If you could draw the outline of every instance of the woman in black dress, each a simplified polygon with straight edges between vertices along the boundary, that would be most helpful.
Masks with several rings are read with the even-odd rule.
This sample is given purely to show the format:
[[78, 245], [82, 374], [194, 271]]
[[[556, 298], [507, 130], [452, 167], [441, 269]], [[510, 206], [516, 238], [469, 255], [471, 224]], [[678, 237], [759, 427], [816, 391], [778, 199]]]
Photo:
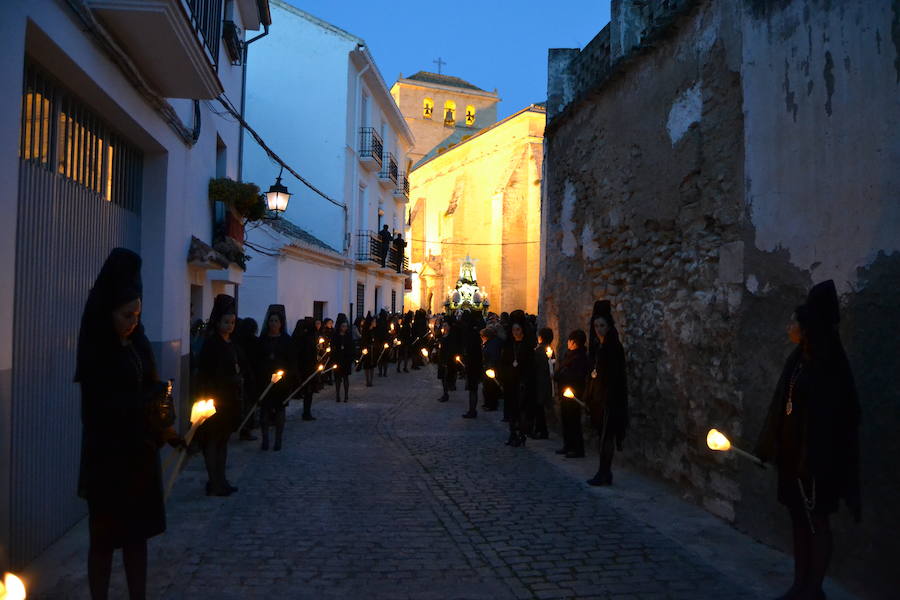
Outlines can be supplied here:
[[202, 398], [213, 398], [216, 412], [199, 427], [198, 436], [202, 447], [208, 475], [206, 494], [213, 496], [227, 496], [238, 490], [226, 479], [227, 446], [230, 435], [239, 424], [244, 380], [241, 365], [244, 361], [241, 357], [239, 349], [232, 339], [236, 319], [234, 299], [230, 295], [221, 294], [216, 297], [207, 327], [207, 336], [198, 359], [198, 388]]
[[343, 385], [345, 403], [349, 401], [349, 377], [353, 366], [355, 354], [355, 348], [348, 320], [339, 318], [336, 326], [336, 330], [331, 342], [332, 352], [331, 357], [334, 365], [336, 402], [341, 402], [341, 389]]
[[271, 382], [272, 375], [278, 371], [283, 371], [283, 378], [273, 385], [261, 403], [260, 410], [260, 423], [262, 435], [261, 450], [269, 450], [269, 427], [274, 424], [275, 432], [274, 451], [281, 450], [285, 421], [285, 402], [289, 393], [301, 382], [297, 380], [297, 361], [293, 342], [285, 330], [287, 324], [284, 305], [274, 304], [269, 306], [264, 319], [264, 330], [259, 338], [257, 346], [256, 367], [257, 379], [266, 386]]
[[503, 348], [500, 359], [498, 375], [502, 381], [505, 410], [509, 426], [509, 437], [506, 444], [516, 447], [524, 445], [527, 439], [523, 432], [524, 413], [529, 401], [529, 395], [533, 393], [534, 363], [533, 349], [535, 344], [534, 339], [530, 335], [523, 311], [515, 311], [510, 317], [510, 336]]
[[528, 417], [529, 435], [535, 439], [548, 439], [549, 435], [546, 417], [546, 409], [553, 406], [552, 383], [552, 371], [550, 364], [552, 353], [552, 344], [554, 337], [552, 329], [548, 328], [541, 328], [538, 332], [537, 345], [534, 350], [534, 356], [535, 370], [534, 375], [535, 385]]
[[480, 313], [470, 311], [465, 313], [463, 317], [461, 359], [464, 363], [464, 368], [469, 396], [468, 408], [467, 412], [463, 414], [463, 418], [477, 418], [478, 390], [483, 375], [482, 352], [480, 332], [484, 326], [484, 320]]
[[[295, 370], [300, 383], [307, 380], [317, 369], [317, 338], [315, 334], [314, 321], [310, 316], [302, 320], [298, 320], [292, 334], [295, 355], [297, 360]], [[307, 421], [315, 420], [311, 413], [312, 400], [316, 384], [314, 377], [297, 393], [303, 398], [302, 420]]]
[[367, 314], [362, 326], [360, 349], [361, 356], [360, 361], [360, 366], [365, 370], [365, 379], [367, 387], [373, 387], [374, 372], [377, 359], [376, 327], [374, 318], [372, 318], [371, 314]]
[[599, 466], [596, 475], [587, 482], [593, 486], [611, 485], [613, 479], [611, 465], [616, 448], [620, 450], [628, 427], [627, 381], [625, 355], [611, 312], [611, 307], [608, 302], [600, 306], [592, 325], [592, 339], [596, 341], [591, 356], [592, 365], [585, 400], [590, 408], [592, 424], [597, 431], [599, 444]]
[[839, 319], [839, 305], [834, 283], [829, 280], [816, 285], [810, 290], [806, 303], [796, 309], [793, 320], [788, 329], [788, 337], [797, 347], [788, 357], [776, 389], [756, 451], [761, 460], [775, 463], [778, 473], [778, 500], [788, 508], [792, 522], [794, 553], [794, 583], [781, 600], [817, 600], [825, 597], [822, 586], [832, 552], [831, 514], [837, 511], [842, 499], [859, 522], [861, 515], [858, 427], [860, 418], [860, 409], [852, 373], [837, 330]]
[[[254, 318], [245, 317], [237, 321], [234, 333], [234, 342], [238, 345], [241, 372], [244, 378], [244, 384], [242, 396], [242, 414], [246, 415], [248, 411], [255, 410], [254, 404], [256, 399], [261, 391], [255, 377], [253, 365], [250, 361], [256, 354], [258, 325]], [[255, 414], [248, 419], [246, 424], [239, 434], [239, 439], [245, 441], [255, 441], [259, 439], [251, 433], [257, 425]]]
[[88, 576], [91, 595], [94, 600], [107, 598], [114, 549], [122, 548], [130, 599], [145, 598], [147, 562], [147, 539], [165, 531], [166, 523], [158, 448], [165, 442], [175, 446], [184, 444], [172, 427], [172, 418], [162, 418], [160, 399], [165, 397], [165, 386], [159, 382], [151, 347], [140, 322], [142, 289], [140, 256], [128, 250], [116, 247], [106, 260], [89, 294], [82, 317], [78, 343], [75, 380], [81, 387], [83, 435], [78, 493], [88, 501], [90, 546], [88, 560]]
[[585, 346], [587, 335], [580, 329], [570, 333], [567, 340], [567, 352], [558, 365], [554, 377], [557, 382], [557, 391], [560, 409], [560, 418], [563, 436], [563, 446], [555, 452], [568, 458], [581, 458], [585, 457], [582, 425], [582, 407], [574, 400], [564, 396], [565, 388], [571, 388], [576, 399], [585, 401], [584, 393], [590, 367], [590, 364]]

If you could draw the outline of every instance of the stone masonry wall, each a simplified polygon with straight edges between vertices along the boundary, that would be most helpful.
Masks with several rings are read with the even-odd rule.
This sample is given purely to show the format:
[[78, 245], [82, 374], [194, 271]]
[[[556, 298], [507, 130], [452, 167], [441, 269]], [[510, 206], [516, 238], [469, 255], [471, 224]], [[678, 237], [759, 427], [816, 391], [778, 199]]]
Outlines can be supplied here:
[[[752, 450], [782, 365], [790, 349], [784, 330], [793, 310], [813, 283], [834, 277], [841, 294], [844, 313], [841, 330], [855, 372], [863, 408], [862, 473], [866, 522], [856, 527], [843, 512], [834, 520], [838, 542], [831, 572], [865, 597], [880, 598], [893, 587], [891, 557], [900, 555], [900, 543], [884, 529], [900, 528], [898, 446], [900, 395], [897, 378], [885, 374], [900, 372], [900, 337], [884, 333], [900, 325], [900, 173], [890, 165], [900, 164], [900, 95], [894, 69], [900, 62], [900, 3], [883, 0], [824, 4], [813, 0], [779, 0], [742, 3], [710, 0], [671, 4], [679, 9], [643, 17], [631, 2], [614, 3], [612, 38], [625, 39], [614, 25], [640, 28], [641, 45], [612, 60], [609, 68], [578, 69], [584, 56], [567, 49], [550, 51], [543, 218], [546, 244], [539, 317], [563, 339], [574, 328], [586, 329], [594, 300], [610, 299], [627, 354], [632, 422], [621, 460], [670, 482], [682, 495], [758, 538], [788, 550], [790, 532], [784, 509], [776, 503], [774, 474], [705, 448], [705, 434], [711, 426], [727, 432], [738, 445]], [[616, 5], [631, 11], [617, 21]], [[606, 55], [592, 41], [591, 56]]]

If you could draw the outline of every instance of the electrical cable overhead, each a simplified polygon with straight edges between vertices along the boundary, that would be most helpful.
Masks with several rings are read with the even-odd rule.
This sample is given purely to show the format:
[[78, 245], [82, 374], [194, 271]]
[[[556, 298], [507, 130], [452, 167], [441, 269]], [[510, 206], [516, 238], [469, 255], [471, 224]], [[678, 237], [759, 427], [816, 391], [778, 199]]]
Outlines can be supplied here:
[[495, 243], [483, 243], [451, 242], [427, 240], [411, 238], [411, 241], [416, 242], [434, 244], [450, 245], [473, 246], [503, 246], [512, 245], [535, 244], [539, 244], [540, 241], [499, 242]]
[[290, 173], [303, 184], [321, 197], [346, 211], [347, 209], [346, 205], [332, 198], [323, 192], [302, 176], [293, 169], [270, 148], [261, 137], [243, 118], [230, 102], [225, 94], [223, 94], [216, 98], [222, 105], [241, 125], [254, 139], [269, 157]]

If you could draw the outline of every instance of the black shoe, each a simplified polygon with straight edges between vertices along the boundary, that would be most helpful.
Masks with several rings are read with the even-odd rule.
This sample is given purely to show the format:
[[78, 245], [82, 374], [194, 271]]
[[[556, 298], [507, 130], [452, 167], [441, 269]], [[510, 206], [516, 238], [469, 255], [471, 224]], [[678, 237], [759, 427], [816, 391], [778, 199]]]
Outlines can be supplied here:
[[268, 440], [264, 440], [261, 445], [261, 449], [262, 451], [266, 451], [269, 449], [269, 445]]
[[245, 430], [240, 432], [239, 440], [244, 441], [254, 441], [258, 440], [258, 437], [253, 435], [250, 431]]
[[467, 412], [462, 415], [462, 418], [469, 419], [477, 418], [477, 413], [475, 412]]
[[442, 396], [437, 399], [438, 402], [446, 402], [449, 400], [449, 396], [448, 396], [444, 395], [446, 396]]
[[523, 447], [526, 445], [527, 439], [526, 435], [522, 433], [518, 433], [518, 439], [519, 443], [518, 445]]
[[230, 484], [231, 483], [226, 481], [225, 485], [226, 489], [228, 489], [230, 493], [234, 493], [238, 491], [240, 489], [236, 486], [234, 486]]
[[565, 455], [569, 453], [569, 451], [567, 448], [563, 447], [555, 451], [555, 454], [560, 455]]
[[343, 401], [346, 403], [349, 402], [349, 398], [345, 396]]
[[541, 432], [539, 432], [532, 435], [531, 437], [534, 439], [540, 440], [544, 440], [549, 439], [549, 433], [545, 431]]
[[409, 369], [408, 368], [404, 368], [403, 371], [404, 373], [408, 373], [409, 371]]
[[276, 442], [273, 447], [273, 451], [280, 451], [282, 447], [280, 442]]
[[509, 437], [505, 444], [509, 446], [516, 447], [521, 446], [521, 441], [519, 435], [513, 432], [511, 432]]
[[565, 458], [584, 458], [585, 456], [584, 452], [576, 452], [570, 451], [565, 454]]
[[312, 421], [316, 420], [316, 418], [309, 414], [306, 414], [301, 417], [302, 420], [307, 421]]

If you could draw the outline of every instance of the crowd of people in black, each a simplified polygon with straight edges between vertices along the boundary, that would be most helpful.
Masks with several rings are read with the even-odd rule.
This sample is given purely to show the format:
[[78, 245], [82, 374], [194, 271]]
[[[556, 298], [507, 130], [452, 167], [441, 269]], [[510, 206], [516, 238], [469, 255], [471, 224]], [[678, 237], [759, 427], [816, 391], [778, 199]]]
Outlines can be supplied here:
[[[260, 325], [251, 318], [238, 319], [234, 297], [219, 294], [206, 324], [193, 328], [193, 397], [214, 399], [216, 412], [196, 432], [208, 473], [207, 496], [228, 496], [239, 490], [225, 476], [230, 435], [239, 430], [241, 440], [257, 440], [252, 431], [259, 426], [262, 450], [282, 449], [286, 407], [293, 398], [303, 402], [302, 420], [312, 421], [312, 396], [332, 385], [337, 403], [349, 401], [349, 376], [362, 369], [367, 387], [388, 376], [392, 364], [399, 374], [434, 364], [443, 389], [438, 401], [446, 403], [461, 381], [468, 393], [467, 419], [477, 418], [480, 387], [483, 411], [499, 411], [501, 399], [510, 447], [523, 447], [528, 439], [549, 439], [548, 414], [558, 407], [563, 443], [557, 453], [573, 459], [584, 458], [583, 411], [598, 434], [599, 466], [589, 485], [611, 486], [613, 454], [621, 449], [629, 424], [626, 356], [608, 301], [595, 301], [586, 332], [578, 328], [566, 335], [564, 355], [557, 361], [552, 329], [537, 327], [537, 318], [520, 310], [498, 315], [462, 312], [430, 316], [422, 310], [392, 315], [384, 311], [350, 322], [343, 313], [335, 320], [301, 319], [289, 334], [284, 305], [270, 305]], [[147, 539], [166, 530], [159, 447], [167, 443], [184, 451], [186, 441], [175, 431], [171, 390], [159, 381], [151, 348], [140, 322], [142, 307], [141, 258], [132, 252], [116, 248], [101, 270], [86, 302], [79, 335], [75, 380], [81, 385], [83, 433], [79, 494], [88, 501], [90, 541], [88, 569], [92, 598], [106, 598], [114, 550], [121, 547], [131, 598], [143, 598], [146, 585]], [[859, 407], [850, 368], [837, 331], [839, 304], [831, 281], [813, 287], [806, 302], [795, 310], [788, 337], [798, 346], [786, 361], [756, 453], [779, 469], [778, 499], [789, 508], [794, 525], [795, 582], [782, 599], [819, 599], [832, 548], [829, 519], [842, 499], [859, 517], [858, 440]]]

